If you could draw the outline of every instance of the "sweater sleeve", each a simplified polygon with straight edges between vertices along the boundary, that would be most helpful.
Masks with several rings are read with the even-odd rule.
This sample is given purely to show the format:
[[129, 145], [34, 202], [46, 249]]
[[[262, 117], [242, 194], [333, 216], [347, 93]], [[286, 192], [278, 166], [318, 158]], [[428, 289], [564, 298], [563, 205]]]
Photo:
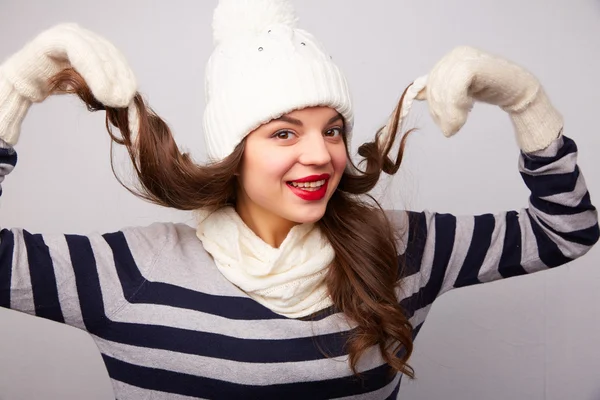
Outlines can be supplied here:
[[[169, 235], [170, 227], [166, 224], [154, 224], [148, 227], [124, 229], [115, 233], [82, 235], [59, 234], [33, 234], [21, 228], [5, 229], [0, 230], [0, 307], [8, 308], [73, 326], [94, 333], [106, 326], [111, 317], [117, 313], [146, 281], [146, 274], [162, 250], [161, 245]], [[17, 161], [17, 153], [5, 143], [0, 143], [0, 183], [14, 167]]]
[[427, 211], [421, 212], [408, 212], [408, 228], [405, 233], [401, 294], [401, 304], [411, 315], [420, 312], [425, 316], [429, 306], [440, 295], [451, 289], [541, 271], [565, 264], [587, 253], [599, 238], [598, 213], [592, 203], [583, 175], [577, 163], [577, 147], [573, 139], [560, 135], [548, 148], [532, 153], [521, 153], [519, 160], [519, 172], [530, 191], [529, 206], [520, 210], [472, 216], [458, 216]]

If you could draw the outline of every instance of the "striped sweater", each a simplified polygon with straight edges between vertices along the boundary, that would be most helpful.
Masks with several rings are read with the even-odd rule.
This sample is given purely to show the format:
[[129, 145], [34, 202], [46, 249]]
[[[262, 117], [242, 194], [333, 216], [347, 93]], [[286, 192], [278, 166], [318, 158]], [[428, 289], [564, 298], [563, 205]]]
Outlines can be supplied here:
[[[392, 399], [397, 397], [402, 375], [392, 373], [375, 347], [366, 352], [357, 365], [363, 378], [353, 376], [348, 366], [344, 343], [353, 326], [332, 309], [309, 318], [292, 319], [281, 316], [258, 304], [222, 276], [196, 236], [193, 228], [183, 224], [157, 223], [146, 227], [128, 228], [112, 233], [83, 236], [33, 234], [21, 229], [2, 230], [0, 234], [0, 306], [10, 308], [77, 327], [88, 332], [99, 348], [118, 399], [320, 399], [341, 398], [364, 399]], [[528, 207], [517, 211], [462, 217], [431, 212], [392, 211], [389, 216], [405, 234], [399, 241], [399, 260], [407, 265], [398, 290], [398, 300], [409, 317], [417, 336], [435, 299], [449, 289], [535, 272], [562, 265], [586, 253], [599, 237], [598, 219], [582, 174], [576, 163], [577, 147], [571, 139], [561, 135], [547, 149], [531, 154], [521, 154], [519, 168], [524, 181], [531, 191]], [[6, 175], [16, 163], [16, 153], [10, 149], [0, 149], [0, 175]]]

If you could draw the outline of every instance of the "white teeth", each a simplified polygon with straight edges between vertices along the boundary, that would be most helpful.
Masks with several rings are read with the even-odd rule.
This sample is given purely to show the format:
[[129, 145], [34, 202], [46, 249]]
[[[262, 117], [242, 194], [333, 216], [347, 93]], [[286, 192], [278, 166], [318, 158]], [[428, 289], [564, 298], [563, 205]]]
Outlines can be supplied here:
[[324, 185], [326, 181], [327, 180], [319, 180], [321, 181], [307, 182], [291, 182], [291, 185], [295, 187], [306, 189], [317, 189]]

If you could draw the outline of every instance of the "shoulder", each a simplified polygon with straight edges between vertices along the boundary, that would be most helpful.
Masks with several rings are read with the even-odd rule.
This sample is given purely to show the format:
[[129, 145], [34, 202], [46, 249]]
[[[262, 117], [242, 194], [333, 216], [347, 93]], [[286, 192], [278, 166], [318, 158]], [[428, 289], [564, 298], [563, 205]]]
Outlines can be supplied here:
[[169, 260], [182, 264], [189, 260], [207, 261], [211, 258], [204, 249], [201, 241], [197, 238], [195, 228], [183, 223], [156, 222], [146, 226], [126, 227], [116, 232], [103, 235], [107, 241], [121, 241], [123, 245], [141, 265], [145, 265], [149, 268], [160, 260]]
[[119, 231], [124, 235], [127, 241], [130, 246], [138, 246], [156, 248], [171, 248], [183, 245], [190, 242], [194, 242], [198, 241], [195, 234], [195, 229], [188, 225], [182, 223], [156, 222], [146, 226], [126, 227]]
[[[203, 251], [203, 245], [196, 235], [196, 230], [192, 227], [184, 223], [156, 222], [146, 226], [128, 227], [122, 229], [117, 233], [122, 235], [131, 249], [140, 252], [140, 251], [154, 254], [166, 252], [176, 252], [189, 251], [193, 249], [197, 251]], [[105, 236], [112, 234], [106, 234]]]
[[208, 294], [229, 295], [239, 295], [238, 289], [229, 282], [219, 271], [212, 257], [205, 249], [201, 240], [197, 237], [195, 228], [183, 223], [168, 223], [158, 222], [147, 226], [123, 228], [121, 231], [127, 242], [135, 259], [148, 266], [144, 273], [146, 279], [155, 282], [160, 282]]

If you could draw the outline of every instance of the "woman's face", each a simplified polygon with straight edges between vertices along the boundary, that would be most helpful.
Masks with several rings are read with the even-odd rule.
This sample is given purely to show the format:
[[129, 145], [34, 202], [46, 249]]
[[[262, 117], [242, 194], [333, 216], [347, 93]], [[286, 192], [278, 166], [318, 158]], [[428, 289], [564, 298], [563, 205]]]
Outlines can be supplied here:
[[239, 178], [240, 186], [237, 208], [243, 219], [244, 214], [256, 223], [258, 219], [278, 223], [291, 222], [292, 224], [316, 222], [324, 215], [327, 203], [336, 189], [346, 165], [347, 155], [343, 137], [344, 133], [343, 119], [337, 111], [328, 107], [312, 107], [294, 111], [261, 126], [247, 136]]

